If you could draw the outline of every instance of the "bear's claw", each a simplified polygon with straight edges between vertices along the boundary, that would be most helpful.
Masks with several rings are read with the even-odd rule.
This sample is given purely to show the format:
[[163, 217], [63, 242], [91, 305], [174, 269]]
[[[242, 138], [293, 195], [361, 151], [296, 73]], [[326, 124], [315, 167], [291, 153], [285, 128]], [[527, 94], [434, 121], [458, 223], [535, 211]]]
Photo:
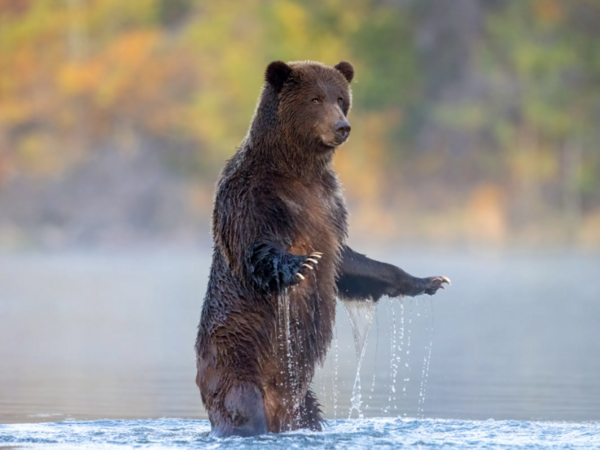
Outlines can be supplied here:
[[[301, 267], [304, 270], [308, 270], [312, 271], [318, 263], [323, 254], [324, 253], [318, 252], [312, 252], [305, 260]], [[305, 279], [305, 275], [300, 272], [295, 274], [297, 278], [301, 281]]]
[[439, 288], [445, 290], [443, 283], [450, 285], [451, 283], [450, 279], [446, 277], [442, 276], [432, 277], [428, 278], [428, 285], [423, 293], [430, 295], [434, 295]]

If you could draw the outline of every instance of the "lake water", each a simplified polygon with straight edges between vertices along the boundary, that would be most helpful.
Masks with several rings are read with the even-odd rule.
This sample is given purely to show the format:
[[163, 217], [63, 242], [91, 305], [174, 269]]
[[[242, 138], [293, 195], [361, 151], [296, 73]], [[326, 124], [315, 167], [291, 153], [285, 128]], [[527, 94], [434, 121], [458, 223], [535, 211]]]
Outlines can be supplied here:
[[9, 448], [97, 449], [143, 448], [148, 449], [251, 449], [256, 448], [277, 449], [304, 448], [345, 449], [388, 449], [459, 448], [512, 449], [516, 448], [591, 449], [599, 447], [600, 424], [596, 423], [573, 423], [506, 421], [472, 421], [441, 419], [372, 418], [357, 420], [335, 420], [321, 433], [298, 431], [275, 435], [271, 434], [252, 438], [238, 438], [218, 439], [209, 437], [210, 424], [205, 420], [164, 419], [116, 421], [112, 420], [0, 425], [0, 449], [5, 442]]
[[220, 441], [207, 437], [208, 424], [195, 383], [194, 339], [207, 277], [210, 251], [144, 253], [123, 255], [95, 254], [0, 256], [0, 424], [0, 447], [40, 446], [49, 448], [146, 447], [219, 448], [225, 441], [228, 446], [334, 447], [395, 446], [507, 448], [513, 446], [531, 447], [600, 448], [600, 257], [571, 255], [472, 255], [465, 253], [374, 252], [369, 255], [397, 264], [415, 275], [448, 275], [454, 284], [432, 298], [397, 300], [382, 299], [377, 306], [360, 371], [360, 392], [355, 390], [357, 358], [350, 322], [342, 305], [338, 306], [337, 336], [323, 369], [316, 374], [314, 388], [331, 423], [324, 433], [299, 432], [253, 439]]

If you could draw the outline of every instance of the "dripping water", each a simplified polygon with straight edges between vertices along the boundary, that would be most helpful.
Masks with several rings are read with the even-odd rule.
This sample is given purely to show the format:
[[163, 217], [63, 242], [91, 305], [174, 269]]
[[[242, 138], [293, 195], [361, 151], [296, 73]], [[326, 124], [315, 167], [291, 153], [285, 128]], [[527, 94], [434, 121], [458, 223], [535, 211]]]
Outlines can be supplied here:
[[[400, 300], [400, 336], [398, 348], [398, 365], [400, 365], [404, 349], [405, 335], [405, 319], [404, 300], [404, 296]], [[403, 396], [406, 396], [406, 384], [409, 380], [408, 374], [404, 374], [402, 386], [402, 392]]]
[[[290, 297], [287, 289], [278, 296], [278, 326], [279, 358], [282, 363], [282, 370], [281, 375], [283, 382], [283, 386], [288, 392], [292, 391], [292, 376], [293, 372], [292, 361], [292, 346], [290, 328]], [[284, 405], [289, 408], [292, 405], [287, 405], [287, 398], [284, 398]]]
[[[410, 381], [410, 361], [412, 326], [412, 319], [413, 301], [411, 298], [409, 306], [408, 321], [406, 333], [407, 337], [406, 350], [406, 361], [404, 367], [406, 375], [403, 380], [403, 385], [402, 389], [403, 395], [405, 398], [407, 394], [407, 385]], [[404, 306], [402, 309], [404, 315]]]
[[[428, 314], [427, 302], [425, 302], [425, 310], [426, 334], [428, 338], [428, 342], [425, 351], [419, 396], [419, 402], [418, 413], [423, 419], [424, 415], [425, 394], [427, 386], [432, 349], [433, 339], [433, 306], [431, 298], [429, 296], [429, 308], [432, 314]], [[429, 324], [429, 315], [431, 318], [431, 324]]]
[[[400, 306], [400, 322], [397, 343], [395, 367], [397, 373], [401, 369], [401, 364], [403, 352], [404, 336], [405, 331], [404, 324], [404, 298], [399, 298]], [[398, 374], [396, 373], [393, 382], [394, 382], [394, 409], [397, 410], [396, 389]]]
[[296, 345], [295, 351], [296, 355], [293, 359], [292, 365], [293, 367], [292, 383], [293, 407], [293, 411], [296, 411], [297, 415], [296, 419], [300, 422], [300, 405], [302, 400], [301, 395], [303, 380], [302, 375], [305, 371], [301, 369], [300, 364], [304, 359], [303, 354], [303, 347], [299, 315], [298, 305], [296, 302], [293, 306], [294, 308], [293, 323], [294, 341]]
[[337, 381], [338, 377], [339, 357], [339, 351], [338, 338], [337, 325], [335, 325], [333, 341], [334, 352], [333, 367], [332, 387], [333, 395], [333, 399], [334, 419], [337, 419], [337, 412], [338, 390]]
[[281, 374], [284, 391], [288, 393], [283, 399], [283, 403], [288, 413], [299, 412], [299, 408], [301, 400], [300, 396], [302, 385], [300, 365], [300, 361], [302, 357], [302, 341], [300, 333], [298, 305], [294, 304], [290, 301], [290, 291], [287, 289], [278, 296], [278, 316], [279, 359], [282, 364]]
[[390, 408], [396, 409], [396, 379], [398, 371], [396, 352], [396, 336], [397, 338], [396, 320], [394, 299], [389, 298], [389, 304], [391, 312], [392, 322], [391, 350], [390, 369], [390, 374], [391, 378], [390, 385], [390, 392], [388, 398], [388, 407], [385, 413], [389, 412]]
[[325, 369], [324, 365], [317, 368], [315, 375], [315, 391], [318, 391], [320, 397], [325, 405], [328, 401], [327, 392], [327, 383]]
[[[398, 379], [403, 371], [402, 362], [404, 349], [405, 333], [404, 300], [404, 297], [398, 299], [400, 306], [399, 320], [397, 319], [396, 306], [395, 307], [396, 299], [389, 298], [388, 306], [390, 311], [391, 319], [390, 359], [390, 379], [388, 399], [388, 404], [381, 409], [385, 413], [389, 413], [391, 409], [398, 410], [398, 391], [399, 393]], [[402, 378], [406, 381], [408, 378]]]
[[[375, 314], [376, 330], [376, 335], [375, 333], [376, 339], [375, 357], [374, 366], [374, 371], [372, 379], [372, 382], [368, 399], [369, 402], [371, 402], [374, 393], [377, 370], [377, 362], [378, 358], [377, 357], [378, 353], [379, 341], [379, 318], [378, 314]], [[365, 404], [365, 410], [369, 410], [369, 404]]]
[[362, 302], [342, 301], [344, 309], [350, 321], [352, 331], [354, 339], [355, 350], [358, 361], [357, 366], [357, 371], [355, 379], [351, 401], [352, 405], [349, 414], [350, 419], [355, 409], [359, 418], [364, 418], [363, 414], [361, 410], [362, 399], [361, 398], [362, 394], [360, 372], [366, 349], [369, 331], [370, 331], [376, 306], [375, 302], [367, 300]]

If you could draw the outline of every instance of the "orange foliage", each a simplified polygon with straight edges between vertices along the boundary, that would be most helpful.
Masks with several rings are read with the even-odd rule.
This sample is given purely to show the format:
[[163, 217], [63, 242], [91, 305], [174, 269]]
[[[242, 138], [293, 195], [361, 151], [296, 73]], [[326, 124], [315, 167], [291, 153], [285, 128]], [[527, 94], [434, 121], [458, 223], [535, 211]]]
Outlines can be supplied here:
[[[508, 238], [508, 212], [517, 209], [534, 224], [553, 207], [556, 215], [563, 214], [562, 191], [569, 184], [589, 210], [590, 218], [582, 217], [582, 240], [589, 243], [599, 235], [596, 216], [599, 158], [590, 150], [583, 151], [584, 169], [565, 184], [561, 162], [556, 156], [565, 141], [596, 142], [599, 64], [593, 59], [598, 34], [593, 26], [577, 28], [575, 4], [587, 4], [588, 23], [594, 24], [594, 2], [568, 2], [553, 0], [509, 3], [482, 13], [480, 42], [469, 46], [465, 78], [456, 80], [433, 63], [445, 51], [461, 53], [451, 37], [429, 55], [416, 56], [417, 35], [436, 35], [444, 21], [422, 19], [439, 13], [434, 3], [423, 0], [418, 8], [371, 0], [325, 0], [319, 3], [288, 0], [177, 1], [180, 18], [176, 22], [163, 16], [166, 0], [71, 0], [0, 0], [0, 177], [4, 181], [16, 172], [51, 178], [91, 155], [100, 141], [121, 149], [124, 136], [162, 144], [170, 140], [185, 148], [185, 173], [213, 179], [226, 157], [232, 154], [247, 130], [268, 61], [311, 59], [333, 64], [343, 59], [351, 61], [356, 68], [355, 105], [350, 117], [353, 128], [351, 139], [337, 151], [335, 163], [354, 214], [351, 225], [360, 234], [378, 230], [379, 237], [413, 236], [495, 242]], [[189, 197], [194, 210], [208, 209], [211, 194], [206, 181], [193, 180]], [[444, 143], [448, 126], [475, 146], [459, 151]], [[467, 200], [451, 193], [451, 182], [472, 193]], [[553, 206], [541, 201], [541, 194], [554, 191]], [[477, 170], [484, 170], [496, 184], [482, 182]], [[408, 180], [427, 180], [413, 193]], [[440, 104], [452, 114], [440, 114]]]
[[149, 93], [148, 80], [152, 83], [152, 88], [159, 87], [157, 79], [148, 73], [157, 62], [151, 58], [159, 40], [159, 34], [154, 30], [136, 30], [122, 34], [98, 54], [92, 56], [83, 61], [71, 61], [58, 70], [58, 83], [64, 95], [72, 95], [91, 94], [97, 106], [107, 108], [112, 106], [124, 96], [130, 96], [140, 92]]
[[579, 242], [582, 248], [593, 249], [600, 249], [600, 209], [597, 209], [584, 219], [579, 235]]
[[542, 21], [543, 22], [550, 25], [554, 25], [558, 23], [563, 19], [564, 13], [562, 7], [557, 0], [536, 0], [535, 5], [535, 11]]
[[466, 220], [465, 229], [468, 230], [468, 235], [471, 240], [481, 240], [486, 241], [499, 242], [507, 237], [507, 228], [505, 208], [505, 200], [503, 190], [498, 186], [484, 184], [476, 188], [473, 192], [466, 210]]

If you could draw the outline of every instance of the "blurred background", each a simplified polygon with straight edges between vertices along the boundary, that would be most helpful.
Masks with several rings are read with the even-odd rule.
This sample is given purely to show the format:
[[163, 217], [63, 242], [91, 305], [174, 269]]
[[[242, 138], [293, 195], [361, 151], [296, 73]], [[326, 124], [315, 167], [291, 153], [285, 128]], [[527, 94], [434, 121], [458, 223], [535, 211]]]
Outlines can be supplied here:
[[[430, 299], [379, 304], [362, 373], [364, 414], [484, 419], [600, 420], [600, 256], [600, 0], [328, 0], [310, 1], [232, 0], [225, 2], [193, 0], [0, 0], [0, 422], [95, 418], [206, 417], [195, 384], [194, 340], [211, 257], [210, 218], [214, 185], [220, 170], [247, 132], [268, 62], [312, 59], [333, 65], [344, 59], [354, 64], [352, 136], [334, 157], [350, 209], [350, 243], [360, 251], [398, 265], [417, 276], [448, 275], [454, 285]], [[329, 418], [348, 416], [357, 363], [350, 325], [340, 304], [336, 343], [315, 385]]]
[[557, 0], [398, 0], [244, 1], [143, 0], [125, 3], [117, 0], [0, 0], [0, 248], [37, 248], [117, 247], [210, 241], [209, 224], [214, 183], [222, 166], [246, 133], [263, 81], [264, 68], [271, 60], [316, 60], [331, 64], [348, 59], [355, 67], [352, 139], [337, 151], [335, 166], [341, 176], [352, 215], [351, 234], [384, 241], [453, 245], [600, 248], [600, 2], [596, 0], [561, 1]]

